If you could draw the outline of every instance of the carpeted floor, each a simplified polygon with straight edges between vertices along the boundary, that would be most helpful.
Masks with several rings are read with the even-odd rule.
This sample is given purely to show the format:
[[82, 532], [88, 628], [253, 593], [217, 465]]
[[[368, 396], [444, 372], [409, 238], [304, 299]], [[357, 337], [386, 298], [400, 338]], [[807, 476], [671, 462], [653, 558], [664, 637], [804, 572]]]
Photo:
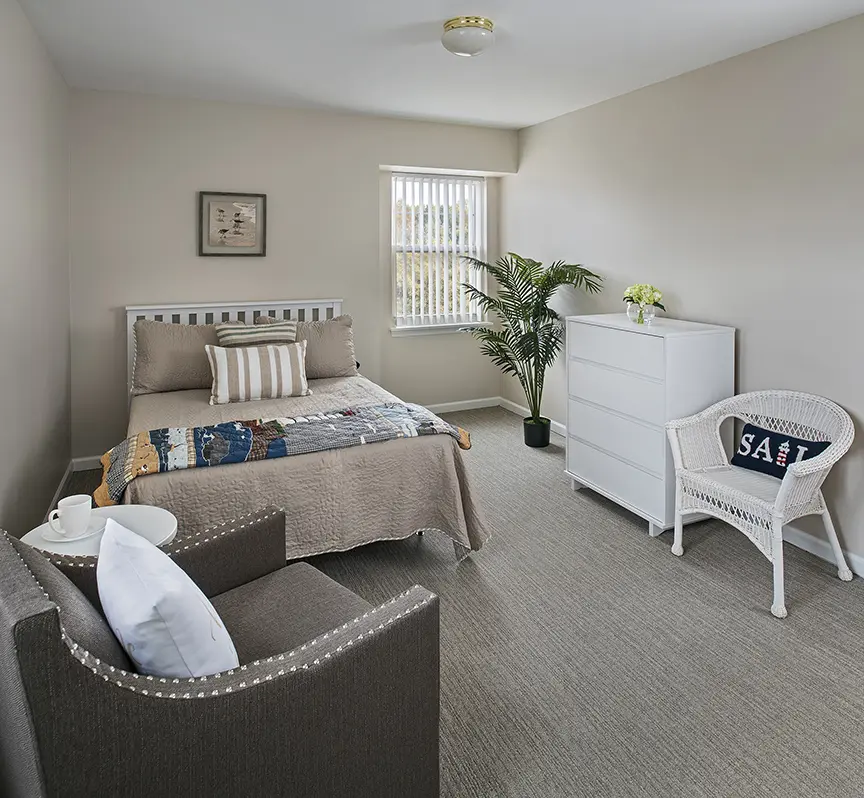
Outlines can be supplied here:
[[[685, 556], [679, 559], [670, 554], [671, 532], [651, 540], [642, 521], [588, 490], [573, 494], [563, 471], [563, 440], [543, 451], [522, 446], [520, 419], [500, 409], [449, 414], [448, 419], [470, 429], [475, 447], [465, 454], [475, 491], [485, 507], [493, 537], [483, 550], [457, 566], [449, 539], [433, 534], [315, 558], [312, 563], [370, 601], [379, 602], [418, 582], [441, 595], [442, 717], [442, 795], [450, 797], [665, 796], [863, 796], [864, 785], [864, 582], [841, 583], [833, 567], [789, 545], [786, 551], [788, 619], [771, 617], [771, 566], [743, 536], [717, 521], [685, 527]], [[76, 475], [75, 490], [83, 489], [86, 476]]]

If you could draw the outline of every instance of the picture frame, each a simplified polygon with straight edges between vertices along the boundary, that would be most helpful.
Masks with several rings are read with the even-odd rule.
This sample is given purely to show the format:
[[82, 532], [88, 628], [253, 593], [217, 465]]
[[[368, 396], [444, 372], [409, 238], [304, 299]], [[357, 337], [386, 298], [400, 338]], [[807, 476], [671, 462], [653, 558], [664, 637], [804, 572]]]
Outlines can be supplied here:
[[267, 220], [266, 215], [267, 194], [209, 191], [198, 191], [198, 220], [197, 255], [209, 257], [262, 257], [266, 255]]

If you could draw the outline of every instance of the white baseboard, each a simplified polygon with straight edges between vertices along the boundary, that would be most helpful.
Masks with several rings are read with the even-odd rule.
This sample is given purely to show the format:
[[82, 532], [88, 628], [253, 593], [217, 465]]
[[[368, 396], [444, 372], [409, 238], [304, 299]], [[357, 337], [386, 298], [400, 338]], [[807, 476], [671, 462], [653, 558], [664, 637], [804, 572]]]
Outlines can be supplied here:
[[427, 409], [436, 414], [493, 407], [497, 407], [501, 401], [499, 397], [489, 397], [477, 399], [460, 401], [430, 405], [426, 405]]
[[71, 461], [70, 461], [56, 490], [45, 516], [45, 522], [47, 522], [49, 513], [56, 507], [64, 487], [73, 470]]
[[102, 467], [101, 460], [101, 456], [98, 455], [94, 456], [73, 458], [71, 462], [71, 469], [73, 472], [77, 472], [96, 469], [100, 469]]
[[[529, 416], [530, 412], [528, 408], [510, 400], [500, 397], [498, 402], [499, 406], [512, 413], [525, 417]], [[551, 430], [561, 436], [566, 438], [566, 426], [562, 423], [551, 419]]]
[[[799, 528], [793, 523], [784, 528], [784, 541], [808, 552], [832, 564], [835, 563], [833, 551], [830, 544], [827, 540], [819, 538]], [[864, 577], [864, 557], [844, 551], [845, 558], [850, 569], [860, 577]]]

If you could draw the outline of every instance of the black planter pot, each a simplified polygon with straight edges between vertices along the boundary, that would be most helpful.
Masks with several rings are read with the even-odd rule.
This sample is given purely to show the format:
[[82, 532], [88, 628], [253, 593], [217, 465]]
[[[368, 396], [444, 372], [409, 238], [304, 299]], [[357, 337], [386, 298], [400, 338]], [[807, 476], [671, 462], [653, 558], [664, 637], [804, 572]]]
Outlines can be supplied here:
[[531, 418], [527, 418], [523, 419], [524, 442], [529, 447], [539, 448], [548, 446], [550, 442], [551, 421], [547, 418], [541, 417], [538, 422]]

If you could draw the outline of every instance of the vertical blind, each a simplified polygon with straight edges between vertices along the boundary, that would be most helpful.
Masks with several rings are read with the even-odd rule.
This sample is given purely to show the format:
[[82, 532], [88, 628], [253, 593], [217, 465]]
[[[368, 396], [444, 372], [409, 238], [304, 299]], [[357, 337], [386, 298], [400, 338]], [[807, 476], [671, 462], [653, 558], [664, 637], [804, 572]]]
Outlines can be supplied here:
[[465, 256], [486, 260], [486, 178], [431, 175], [394, 174], [392, 178], [392, 243], [394, 278], [393, 314], [395, 326], [410, 326], [483, 322], [482, 314], [476, 302], [467, 296], [462, 284], [466, 282], [485, 290], [485, 275], [464, 262]]

